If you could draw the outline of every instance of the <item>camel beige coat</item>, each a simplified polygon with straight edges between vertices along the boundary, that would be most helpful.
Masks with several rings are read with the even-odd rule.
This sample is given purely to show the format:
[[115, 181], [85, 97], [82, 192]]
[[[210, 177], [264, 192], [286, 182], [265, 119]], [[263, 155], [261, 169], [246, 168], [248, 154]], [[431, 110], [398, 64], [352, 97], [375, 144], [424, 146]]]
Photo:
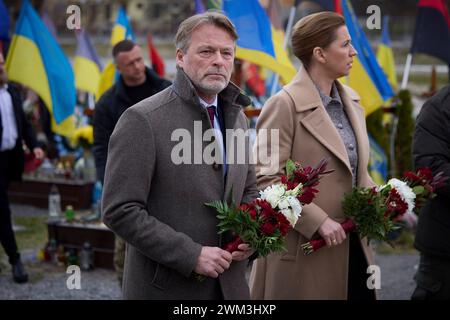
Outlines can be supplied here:
[[[253, 299], [346, 299], [347, 295], [349, 248], [349, 237], [340, 245], [330, 248], [323, 248], [308, 256], [304, 255], [300, 245], [317, 235], [316, 231], [326, 218], [330, 217], [339, 223], [345, 219], [341, 206], [342, 197], [352, 189], [352, 172], [344, 143], [324, 107], [319, 94], [307, 72], [302, 68], [290, 84], [286, 85], [279, 93], [267, 101], [258, 120], [257, 127], [258, 133], [263, 129], [279, 129], [279, 159], [275, 171], [268, 165], [261, 163], [259, 155], [267, 149], [267, 154], [271, 156], [270, 136], [268, 145], [258, 136], [255, 145], [254, 154], [258, 160], [256, 168], [258, 189], [262, 189], [271, 184], [279, 182], [280, 175], [284, 174], [286, 160], [290, 158], [306, 166], [315, 166], [323, 158], [330, 158], [328, 169], [335, 169], [333, 173], [323, 178], [319, 186], [319, 193], [312, 204], [305, 206], [295, 228], [288, 233], [286, 243], [287, 252], [274, 253], [265, 258], [259, 258], [254, 262], [250, 279], [251, 295]], [[354, 131], [358, 147], [358, 171], [357, 182], [358, 186], [370, 186], [375, 185], [368, 174], [369, 144], [366, 130], [364, 109], [357, 102], [361, 99], [353, 90], [336, 82], [337, 87], [346, 112]], [[373, 264], [373, 256], [365, 238], [361, 242], [368, 264]]]

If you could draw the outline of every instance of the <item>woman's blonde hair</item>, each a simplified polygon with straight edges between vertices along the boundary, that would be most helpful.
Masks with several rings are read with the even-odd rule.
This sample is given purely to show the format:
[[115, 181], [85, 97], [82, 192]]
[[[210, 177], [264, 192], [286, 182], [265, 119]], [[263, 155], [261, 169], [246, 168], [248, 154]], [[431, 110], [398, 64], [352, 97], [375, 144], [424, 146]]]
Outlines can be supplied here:
[[345, 20], [343, 16], [334, 12], [325, 11], [309, 15], [301, 19], [294, 25], [291, 40], [294, 55], [300, 60], [305, 67], [308, 67], [311, 61], [313, 50], [316, 47], [326, 48], [328, 46], [336, 39], [336, 30], [340, 27], [345, 25]]

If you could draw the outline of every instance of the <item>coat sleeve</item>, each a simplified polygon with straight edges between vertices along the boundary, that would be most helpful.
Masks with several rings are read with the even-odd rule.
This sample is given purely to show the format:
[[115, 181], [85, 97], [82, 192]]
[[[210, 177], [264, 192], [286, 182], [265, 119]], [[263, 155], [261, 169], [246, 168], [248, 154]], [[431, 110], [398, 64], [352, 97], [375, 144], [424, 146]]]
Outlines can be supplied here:
[[[285, 94], [282, 96], [278, 94], [267, 101], [258, 119], [257, 126], [257, 136], [254, 148], [253, 153], [257, 160], [256, 172], [258, 188], [263, 189], [268, 186], [280, 182], [281, 176], [285, 174], [285, 165], [288, 159], [292, 158], [292, 150], [294, 142], [295, 128], [295, 111], [293, 101]], [[313, 203], [303, 207], [302, 215], [293, 228], [307, 238], [310, 239], [328, 216], [321, 208]]]
[[[429, 101], [422, 108], [417, 118], [415, 130], [413, 138], [413, 153], [414, 165], [416, 169], [422, 167], [429, 167], [435, 175], [442, 171], [446, 177], [450, 177], [450, 112], [445, 112], [446, 110], [441, 106]], [[446, 197], [450, 197], [450, 184], [448, 180], [445, 186], [436, 191]], [[448, 99], [441, 103], [448, 103]]]
[[114, 128], [114, 121], [111, 116], [107, 109], [108, 107], [112, 108], [112, 105], [108, 105], [105, 100], [106, 99], [102, 99], [96, 104], [93, 120], [93, 130], [94, 140], [92, 150], [95, 160], [96, 169], [97, 175], [97, 179], [103, 183], [104, 179], [106, 162], [108, 150], [108, 146], [109, 140]]
[[151, 191], [153, 173], [156, 167], [156, 152], [153, 133], [149, 121], [134, 108], [130, 108], [121, 117], [111, 137], [105, 175], [105, 181], [102, 202], [103, 221], [108, 226], [118, 235], [150, 259], [178, 271], [186, 277], [190, 276], [196, 265], [202, 246], [194, 241], [184, 233], [178, 232], [166, 224], [161, 222], [148, 211], [148, 198]]

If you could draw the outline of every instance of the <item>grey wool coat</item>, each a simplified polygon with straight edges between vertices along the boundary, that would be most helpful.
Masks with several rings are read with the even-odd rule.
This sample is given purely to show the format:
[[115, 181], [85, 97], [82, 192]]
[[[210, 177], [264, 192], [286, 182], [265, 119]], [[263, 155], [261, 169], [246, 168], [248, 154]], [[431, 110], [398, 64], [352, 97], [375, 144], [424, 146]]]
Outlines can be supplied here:
[[[207, 112], [200, 104], [199, 99], [187, 75], [180, 68], [172, 86], [128, 109], [121, 117], [111, 137], [105, 175], [102, 209], [104, 223], [127, 242], [123, 284], [123, 298], [128, 299], [215, 299], [219, 290], [225, 299], [250, 299], [249, 290], [245, 277], [246, 261], [232, 262], [230, 268], [216, 279], [208, 278], [200, 283], [192, 274], [203, 246], [223, 246], [228, 240], [218, 233], [216, 211], [204, 204], [216, 200], [231, 200], [231, 193], [235, 203], [248, 203], [258, 196], [254, 166], [252, 162], [248, 135], [245, 140], [245, 161], [238, 164], [229, 164], [225, 178], [220, 165], [202, 162], [198, 164], [175, 164], [171, 158], [174, 148], [181, 140], [172, 139], [172, 133], [177, 129], [185, 129], [194, 138], [194, 121], [201, 124], [203, 132], [211, 127]], [[242, 106], [248, 105], [250, 100], [231, 82], [218, 96], [224, 113], [224, 124], [227, 129], [248, 129], [247, 119], [242, 111]], [[201, 142], [203, 151], [211, 141]], [[192, 163], [196, 149], [191, 148]], [[228, 150], [231, 141], [226, 141]]]

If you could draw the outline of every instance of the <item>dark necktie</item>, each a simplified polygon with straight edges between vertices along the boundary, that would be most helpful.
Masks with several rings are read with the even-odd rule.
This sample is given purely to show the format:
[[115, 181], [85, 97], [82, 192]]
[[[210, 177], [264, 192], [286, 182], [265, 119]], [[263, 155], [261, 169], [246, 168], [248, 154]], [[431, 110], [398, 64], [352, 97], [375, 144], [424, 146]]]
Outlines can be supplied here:
[[214, 127], [214, 120], [216, 107], [213, 104], [212, 106], [208, 106], [207, 109], [211, 123], [213, 129]]

